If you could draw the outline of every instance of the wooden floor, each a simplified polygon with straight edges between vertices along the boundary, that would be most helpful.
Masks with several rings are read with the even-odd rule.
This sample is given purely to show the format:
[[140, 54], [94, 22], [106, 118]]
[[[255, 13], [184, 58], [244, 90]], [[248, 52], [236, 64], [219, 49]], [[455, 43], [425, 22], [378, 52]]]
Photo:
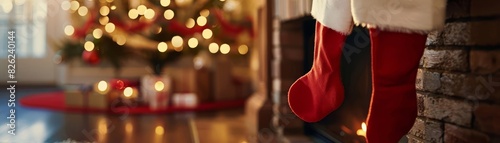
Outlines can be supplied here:
[[[0, 92], [0, 111], [0, 143], [18, 143], [59, 142], [67, 140], [82, 141], [120, 143], [162, 143], [166, 142], [179, 143], [242, 143], [247, 142], [245, 132], [243, 114], [243, 109], [231, 109], [213, 112], [189, 113], [184, 113], [165, 115], [125, 115], [87, 114], [58, 112], [28, 108], [25, 108], [16, 103], [16, 135], [13, 136], [7, 133], [9, 127], [5, 125], [9, 122], [6, 118], [10, 109], [7, 105], [8, 95], [8, 91], [3, 88]], [[16, 102], [25, 95], [40, 92], [56, 91], [56, 88], [25, 88], [19, 87], [16, 91]]]

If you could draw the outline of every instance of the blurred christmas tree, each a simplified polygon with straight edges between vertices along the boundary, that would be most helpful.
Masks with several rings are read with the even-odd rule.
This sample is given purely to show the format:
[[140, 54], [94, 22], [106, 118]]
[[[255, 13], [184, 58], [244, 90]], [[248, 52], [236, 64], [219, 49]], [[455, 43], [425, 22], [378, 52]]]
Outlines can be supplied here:
[[71, 37], [60, 50], [59, 54], [66, 61], [76, 58], [80, 58], [90, 65], [99, 65], [102, 59], [109, 61], [115, 69], [119, 70], [125, 60], [130, 58], [143, 60], [149, 63], [156, 75], [160, 74], [163, 67], [166, 63], [171, 62], [185, 54], [194, 54], [201, 50], [207, 50], [211, 53], [218, 54], [246, 55], [251, 46], [251, 40], [254, 34], [252, 28], [252, 18], [243, 11], [241, 0], [133, 0], [126, 1], [115, 0], [74, 0], [63, 2], [61, 7], [71, 13], [72, 24], [64, 27], [64, 32]]

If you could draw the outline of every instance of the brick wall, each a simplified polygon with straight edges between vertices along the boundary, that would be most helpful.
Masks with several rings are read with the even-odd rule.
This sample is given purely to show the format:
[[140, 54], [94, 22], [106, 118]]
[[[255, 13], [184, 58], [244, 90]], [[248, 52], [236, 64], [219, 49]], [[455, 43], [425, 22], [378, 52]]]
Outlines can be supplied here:
[[410, 143], [430, 142], [443, 143], [475, 143], [500, 142], [500, 1], [496, 0], [448, 0], [447, 11], [447, 18], [445, 28], [441, 31], [429, 34], [427, 41], [427, 48], [422, 59], [418, 73], [416, 86], [418, 91], [418, 117], [408, 137]]

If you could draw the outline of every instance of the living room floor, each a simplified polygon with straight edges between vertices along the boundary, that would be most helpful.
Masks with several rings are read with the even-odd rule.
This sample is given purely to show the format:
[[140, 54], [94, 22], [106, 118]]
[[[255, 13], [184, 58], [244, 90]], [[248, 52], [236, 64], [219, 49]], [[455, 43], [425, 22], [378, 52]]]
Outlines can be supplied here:
[[[63, 112], [28, 108], [21, 106], [18, 101], [24, 96], [35, 93], [57, 91], [61, 89], [53, 87], [32, 87], [24, 88], [21, 86], [16, 89], [16, 127], [15, 136], [8, 134], [0, 134], [0, 142], [17, 142], [21, 143], [37, 141], [42, 142], [84, 141], [129, 143], [142, 142], [148, 143], [167, 142], [192, 143], [210, 143], [214, 142], [225, 143], [242, 143], [247, 142], [247, 137], [245, 132], [244, 113], [242, 108], [231, 109], [207, 112], [189, 113], [180, 113], [164, 115], [129, 115], [125, 114], [119, 115], [111, 115], [99, 113], [67, 113]], [[0, 107], [0, 112], [3, 120], [0, 120], [0, 131], [5, 132], [9, 131], [9, 126], [5, 125], [10, 121], [3, 117], [9, 117], [7, 103], [4, 107]], [[0, 90], [0, 101], [7, 101], [9, 95], [7, 90]]]

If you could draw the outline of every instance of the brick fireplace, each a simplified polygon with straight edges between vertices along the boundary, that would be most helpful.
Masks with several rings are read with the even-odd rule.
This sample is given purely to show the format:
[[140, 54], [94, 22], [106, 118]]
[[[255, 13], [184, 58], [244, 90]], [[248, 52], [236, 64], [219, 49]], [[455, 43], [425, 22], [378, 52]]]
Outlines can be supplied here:
[[[416, 82], [418, 103], [418, 116], [413, 128], [402, 142], [419, 143], [465, 143], [472, 142], [477, 143], [500, 142], [500, 1], [494, 0], [448, 0], [445, 27], [442, 31], [434, 32], [428, 35], [427, 46], [419, 68]], [[312, 62], [314, 31], [314, 20], [307, 13], [309, 5], [305, 3], [300, 4], [290, 1], [276, 0], [276, 13], [273, 24], [273, 41], [270, 58], [271, 72], [270, 79], [272, 84], [269, 96], [272, 100], [273, 112], [272, 125], [278, 137], [299, 134], [305, 134], [313, 138], [329, 142], [364, 142], [363, 137], [356, 135], [356, 129], [362, 128], [360, 123], [365, 120], [368, 109], [371, 91], [370, 62], [370, 48], [367, 31], [362, 28], [355, 28], [352, 35], [347, 40], [342, 59], [342, 78], [346, 91], [346, 98], [341, 108], [337, 110], [320, 122], [312, 124], [302, 122], [291, 113], [287, 101], [287, 91], [293, 81], [309, 70]]]

